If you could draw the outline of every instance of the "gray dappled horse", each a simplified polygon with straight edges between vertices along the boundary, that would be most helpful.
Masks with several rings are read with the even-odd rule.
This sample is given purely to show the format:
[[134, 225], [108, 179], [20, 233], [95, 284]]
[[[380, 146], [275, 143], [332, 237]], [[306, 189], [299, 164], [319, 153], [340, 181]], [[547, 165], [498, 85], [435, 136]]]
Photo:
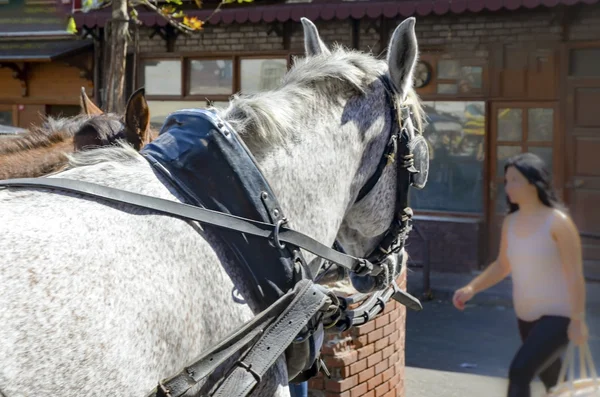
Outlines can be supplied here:
[[[10, 397], [137, 396], [152, 390], [159, 379], [165, 378], [254, 316], [255, 302], [241, 302], [232, 295], [234, 288], [247, 297], [250, 287], [227, 252], [200, 225], [123, 204], [109, 204], [71, 193], [50, 193], [40, 188], [0, 190], [0, 394]], [[412, 75], [418, 52], [413, 18], [409, 18], [396, 28], [389, 45], [387, 61], [378, 60], [370, 55], [338, 48], [329, 51], [311, 22], [303, 18], [306, 58], [298, 60], [277, 89], [263, 93], [235, 98], [220, 115], [232, 125], [248, 145], [288, 217], [290, 227], [330, 246], [338, 237], [348, 253], [359, 257], [375, 248], [394, 217], [396, 186], [396, 167], [386, 167], [378, 181], [361, 201], [355, 203], [358, 193], [375, 172], [393, 129], [392, 104], [380, 77], [389, 73], [395, 105], [412, 106], [415, 123], [420, 126], [420, 107], [412, 86]], [[57, 175], [63, 178], [82, 180], [180, 202], [181, 198], [132, 147], [121, 146], [74, 154], [70, 169]], [[288, 380], [283, 356], [251, 395], [258, 396], [289, 396]], [[405, 120], [410, 134], [417, 134], [409, 120]], [[305, 252], [308, 262], [315, 256]]]

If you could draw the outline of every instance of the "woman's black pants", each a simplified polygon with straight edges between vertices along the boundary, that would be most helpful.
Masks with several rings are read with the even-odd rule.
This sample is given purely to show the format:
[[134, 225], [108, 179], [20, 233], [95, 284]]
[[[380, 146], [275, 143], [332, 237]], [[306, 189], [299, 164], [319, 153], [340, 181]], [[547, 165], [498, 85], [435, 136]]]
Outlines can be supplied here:
[[530, 384], [534, 377], [539, 375], [547, 391], [557, 383], [561, 365], [560, 356], [568, 344], [567, 330], [570, 322], [569, 318], [561, 316], [552, 316], [546, 315], [537, 320], [529, 322], [518, 319], [519, 332], [523, 343], [512, 360], [509, 372], [509, 378], [508, 397], [530, 397]]

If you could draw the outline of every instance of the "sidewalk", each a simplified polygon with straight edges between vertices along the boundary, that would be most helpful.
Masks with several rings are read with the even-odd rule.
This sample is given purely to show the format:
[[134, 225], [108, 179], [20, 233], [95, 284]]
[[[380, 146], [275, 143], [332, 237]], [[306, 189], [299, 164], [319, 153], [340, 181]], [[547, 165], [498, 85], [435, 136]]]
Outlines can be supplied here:
[[[431, 272], [430, 279], [430, 285], [433, 299], [447, 301], [451, 301], [454, 291], [462, 287], [479, 274], [481, 272], [465, 273], [453, 273]], [[508, 278], [491, 288], [476, 295], [471, 302], [472, 304], [487, 305], [499, 305], [512, 307], [512, 282], [509, 276]], [[408, 292], [423, 301], [427, 300], [423, 296], [423, 274], [421, 269], [409, 268], [407, 276], [408, 278]], [[587, 305], [588, 311], [593, 311], [600, 314], [600, 283], [596, 282], [586, 282], [587, 300]]]

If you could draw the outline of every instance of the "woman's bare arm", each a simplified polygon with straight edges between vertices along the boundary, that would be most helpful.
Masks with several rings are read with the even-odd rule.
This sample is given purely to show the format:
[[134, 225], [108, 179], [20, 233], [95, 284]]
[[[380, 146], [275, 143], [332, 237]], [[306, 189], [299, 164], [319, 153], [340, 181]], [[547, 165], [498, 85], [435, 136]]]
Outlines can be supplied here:
[[556, 241], [568, 287], [571, 309], [571, 318], [581, 320], [585, 314], [585, 309], [586, 291], [583, 270], [582, 252], [581, 241], [578, 230], [569, 216], [559, 211], [555, 211], [555, 217], [552, 226], [552, 237]]
[[471, 281], [468, 286], [472, 288], [473, 292], [477, 293], [487, 289], [497, 284], [509, 275], [511, 271], [510, 264], [507, 255], [507, 235], [508, 229], [507, 225], [508, 221], [508, 216], [503, 220], [499, 252], [497, 259], [485, 269], [485, 271]]

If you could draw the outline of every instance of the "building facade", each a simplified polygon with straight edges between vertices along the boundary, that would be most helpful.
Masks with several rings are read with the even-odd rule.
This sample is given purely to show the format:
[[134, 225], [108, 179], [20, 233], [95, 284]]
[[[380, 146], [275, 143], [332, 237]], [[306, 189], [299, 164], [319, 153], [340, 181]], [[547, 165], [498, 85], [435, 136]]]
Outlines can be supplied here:
[[[67, 32], [67, 16], [63, 4], [53, 0], [0, 0], [0, 125], [4, 125], [27, 128], [32, 124], [38, 124], [44, 115], [62, 116], [71, 116], [79, 113], [79, 96], [82, 86], [93, 97], [94, 45], [92, 40], [80, 38]], [[71, 1], [67, 1], [68, 9]]]
[[[522, 151], [531, 151], [545, 159], [552, 169], [554, 183], [583, 234], [586, 275], [594, 280], [600, 273], [600, 211], [593, 205], [600, 197], [600, 157], [594, 154], [600, 149], [600, 113], [595, 109], [600, 100], [600, 4], [595, 0], [528, 0], [399, 1], [393, 2], [317, 0], [310, 3], [282, 3], [226, 9], [213, 17], [199, 36], [176, 35], [158, 15], [140, 13], [145, 26], [138, 28], [133, 85], [146, 87], [153, 120], [158, 126], [169, 112], [187, 106], [225, 105], [234, 92], [249, 93], [272, 88], [291, 65], [294, 56], [303, 54], [303, 33], [298, 19], [304, 15], [315, 22], [324, 41], [383, 55], [392, 30], [407, 16], [416, 16], [420, 55], [415, 81], [429, 117], [429, 123], [425, 132], [431, 148], [431, 172], [427, 189], [412, 194], [411, 203], [417, 214], [417, 230], [411, 238], [410, 251], [413, 265], [418, 266], [429, 260], [432, 270], [461, 272], [477, 270], [487, 265], [497, 254], [500, 220], [506, 208], [503, 196], [503, 163], [509, 156]], [[98, 12], [77, 15], [78, 25], [101, 30], [110, 14]], [[189, 12], [202, 17], [211, 10]]]

